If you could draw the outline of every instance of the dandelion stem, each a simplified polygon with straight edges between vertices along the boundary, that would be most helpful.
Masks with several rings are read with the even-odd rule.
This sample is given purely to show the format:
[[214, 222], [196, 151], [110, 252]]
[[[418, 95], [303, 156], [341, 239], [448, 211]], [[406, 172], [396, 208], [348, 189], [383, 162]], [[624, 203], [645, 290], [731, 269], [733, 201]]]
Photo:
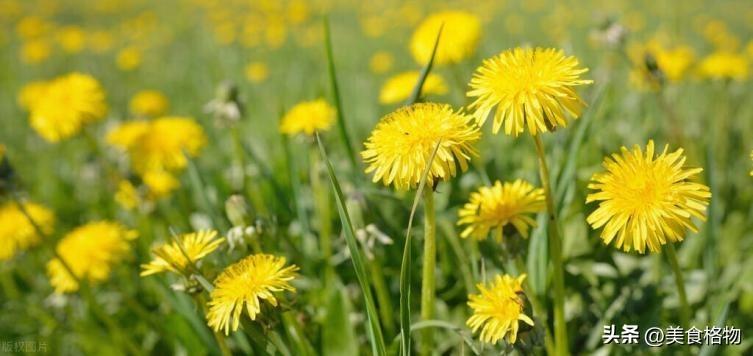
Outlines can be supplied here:
[[[421, 314], [422, 320], [429, 320], [433, 319], [434, 313], [435, 282], [436, 248], [436, 227], [433, 189], [426, 189], [424, 193], [424, 245], [422, 286], [421, 303]], [[423, 333], [422, 355], [430, 355], [433, 347], [432, 337], [433, 333], [433, 329], [426, 329]]]
[[672, 243], [668, 243], [665, 249], [666, 255], [673, 271], [675, 281], [679, 297], [680, 305], [680, 316], [682, 327], [690, 327], [690, 317], [691, 313], [687, 298], [684, 280], [681, 268], [680, 268], [675, 248]]
[[562, 244], [557, 215], [553, 200], [549, 169], [547, 164], [544, 146], [542, 141], [540, 135], [533, 135], [540, 166], [540, 178], [545, 191], [547, 208], [549, 217], [548, 222], [549, 250], [553, 264], [554, 304], [554, 326], [555, 348], [556, 354], [561, 356], [569, 354], [568, 348], [567, 329], [564, 310], [564, 299], [565, 295], [564, 280], [564, 269], [562, 253]]
[[312, 191], [316, 209], [316, 213], [319, 219], [319, 234], [320, 248], [325, 266], [325, 276], [324, 280], [326, 285], [331, 281], [334, 273], [331, 262], [332, 251], [331, 242], [332, 227], [330, 209], [329, 193], [322, 181], [319, 170], [320, 164], [320, 157], [315, 145], [310, 148], [310, 178]]

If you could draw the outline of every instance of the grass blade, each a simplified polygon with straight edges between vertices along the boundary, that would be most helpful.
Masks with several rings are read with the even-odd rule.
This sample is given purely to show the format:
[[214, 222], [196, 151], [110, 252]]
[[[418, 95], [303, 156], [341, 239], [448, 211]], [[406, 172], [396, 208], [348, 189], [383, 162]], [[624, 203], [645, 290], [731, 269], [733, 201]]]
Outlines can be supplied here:
[[[727, 320], [730, 306], [730, 302], [726, 302], [721, 310], [719, 314], [715, 320], [713, 326], [724, 326]], [[702, 346], [699, 353], [700, 356], [706, 356], [715, 355], [718, 345], [713, 345], [707, 343]]]
[[379, 319], [371, 289], [371, 282], [364, 263], [362, 255], [357, 242], [349, 214], [346, 206], [345, 199], [331, 163], [328, 157], [320, 138], [317, 133], [316, 139], [323, 160], [326, 164], [328, 174], [334, 193], [342, 227], [360, 287], [364, 296], [364, 302], [366, 307], [371, 343], [376, 355], [381, 356], [386, 355], [386, 349]]
[[433, 66], [433, 62], [435, 57], [436, 52], [442, 32], [444, 24], [442, 24], [439, 29], [432, 51], [432, 53], [427, 64], [426, 64], [422, 70], [418, 80], [406, 104], [409, 105], [417, 102], [420, 97], [424, 83]]
[[348, 132], [343, 112], [342, 103], [340, 96], [335, 67], [332, 48], [330, 31], [328, 18], [324, 17], [323, 21], [325, 46], [327, 57], [327, 63], [329, 80], [331, 85], [333, 98], [337, 113], [337, 121], [340, 135], [342, 139], [343, 143], [346, 147], [346, 151], [350, 162], [354, 170], [356, 169], [357, 165], [355, 153]]

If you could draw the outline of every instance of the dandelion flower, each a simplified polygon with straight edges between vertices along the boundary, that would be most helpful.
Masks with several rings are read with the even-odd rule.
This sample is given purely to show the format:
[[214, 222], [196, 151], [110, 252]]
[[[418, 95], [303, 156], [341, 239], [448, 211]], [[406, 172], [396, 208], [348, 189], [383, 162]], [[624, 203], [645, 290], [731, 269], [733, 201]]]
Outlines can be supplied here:
[[692, 48], [688, 46], [677, 46], [671, 49], [664, 49], [657, 52], [655, 56], [658, 66], [670, 81], [678, 81], [682, 79], [695, 60], [695, 54]]
[[217, 230], [194, 232], [180, 236], [176, 242], [162, 244], [151, 251], [155, 257], [150, 263], [141, 265], [142, 271], [140, 276], [146, 276], [167, 271], [179, 273], [184, 273], [189, 263], [195, 263], [218, 248], [224, 242], [225, 238], [217, 238]]
[[[381, 89], [379, 99], [380, 103], [385, 104], [393, 104], [407, 100], [410, 96], [420, 76], [419, 71], [410, 71], [395, 75], [387, 80]], [[426, 79], [422, 88], [422, 94], [425, 95], [433, 94], [442, 95], [447, 93], [448, 89], [444, 80], [439, 74], [429, 74]]]
[[301, 133], [311, 136], [317, 131], [328, 131], [335, 121], [336, 109], [321, 98], [316, 100], [303, 102], [296, 105], [285, 114], [280, 125], [280, 132], [290, 135], [295, 135]]
[[524, 237], [528, 238], [528, 228], [537, 224], [529, 215], [545, 210], [545, 197], [543, 189], [534, 187], [528, 182], [519, 179], [511, 183], [496, 181], [492, 187], [481, 187], [478, 191], [471, 194], [470, 199], [459, 211], [459, 218], [458, 225], [467, 225], [460, 235], [465, 238], [470, 236], [480, 240], [486, 238], [490, 231], [497, 228], [502, 229], [510, 223]]
[[[17, 204], [11, 202], [0, 205], [0, 261], [4, 261], [12, 258], [15, 254], [38, 244], [42, 237], [37, 232], [35, 228], [24, 213], [20, 210]], [[46, 208], [40, 205], [32, 203], [23, 203], [24, 208], [41, 230], [46, 234], [52, 233], [54, 225], [55, 218], [52, 212]], [[0, 144], [0, 161], [2, 161], [3, 151], [3, 146]]]
[[711, 196], [708, 186], [688, 180], [701, 172], [702, 168], [685, 168], [684, 164], [686, 159], [681, 148], [669, 154], [667, 144], [661, 154], [655, 157], [654, 142], [650, 140], [644, 153], [637, 144], [631, 151], [622, 146], [621, 153], [605, 158], [603, 165], [607, 172], [594, 174], [588, 187], [596, 192], [587, 195], [587, 203], [598, 201], [600, 206], [586, 219], [595, 230], [604, 227], [600, 236], [606, 245], [610, 243], [616, 238], [615, 246], [627, 252], [633, 250], [644, 253], [647, 246], [650, 251], [655, 252], [664, 244], [683, 240], [686, 228], [692, 231], [698, 231], [691, 220], [693, 216], [705, 221], [704, 212]]
[[[86, 280], [90, 283], [97, 283], [107, 280], [113, 265], [119, 263], [127, 258], [131, 249], [129, 242], [137, 237], [136, 231], [130, 230], [118, 223], [107, 221], [100, 221], [86, 224], [71, 231], [59, 242], [56, 248], [58, 254], [66, 263], [79, 280]], [[69, 273], [60, 260], [55, 258], [47, 264], [47, 272], [51, 283], [55, 290], [59, 294], [78, 291], [79, 286], [75, 279]]]
[[246, 79], [253, 83], [260, 83], [264, 81], [268, 78], [269, 74], [269, 69], [265, 62], [250, 62], [245, 68], [244, 72], [245, 72]]
[[74, 26], [67, 26], [59, 30], [58, 38], [57, 39], [60, 45], [65, 52], [74, 54], [82, 51], [85, 45], [86, 39], [85, 33], [80, 27]]
[[481, 23], [478, 17], [470, 13], [459, 11], [446, 11], [429, 15], [418, 27], [411, 38], [410, 47], [414, 60], [421, 65], [428, 63], [432, 53], [440, 27], [444, 26], [442, 32], [434, 59], [434, 64], [439, 65], [458, 63], [472, 56], [475, 52], [481, 36]]
[[505, 134], [517, 136], [527, 128], [532, 135], [553, 130], [557, 127], [567, 125], [565, 113], [577, 119], [585, 104], [572, 87], [592, 83], [592, 81], [579, 79], [580, 74], [585, 73], [588, 69], [578, 67], [578, 61], [574, 56], [567, 57], [562, 50], [535, 48], [516, 48], [502, 52], [496, 56], [486, 60], [476, 71], [471, 81], [467, 96], [476, 98], [469, 108], [475, 110], [473, 115], [481, 127], [492, 111], [494, 116], [493, 131], [495, 135], [504, 124]]
[[521, 284], [527, 276], [523, 274], [516, 278], [506, 275], [497, 275], [491, 283], [487, 285], [481, 283], [476, 286], [481, 294], [469, 295], [468, 305], [473, 309], [473, 314], [466, 323], [474, 333], [481, 328], [480, 340], [486, 343], [495, 344], [501, 339], [505, 338], [509, 344], [514, 344], [517, 338], [520, 322], [521, 321], [533, 327], [534, 321], [524, 313], [524, 299], [520, 296], [523, 292]]
[[138, 205], [140, 200], [139, 195], [137, 190], [131, 182], [127, 180], [122, 180], [118, 183], [118, 187], [114, 197], [115, 202], [119, 205], [126, 210], [131, 210], [135, 209]]
[[295, 291], [294, 287], [290, 285], [289, 281], [295, 278], [295, 273], [298, 269], [296, 265], [285, 266], [286, 262], [285, 258], [266, 254], [251, 255], [228, 267], [218, 276], [214, 283], [215, 288], [211, 293], [211, 299], [208, 304], [209, 310], [207, 314], [208, 324], [216, 333], [223, 329], [227, 336], [232, 328], [234, 332], [239, 326], [241, 314], [245, 308], [251, 320], [255, 320], [257, 315], [261, 312], [261, 301], [265, 301], [276, 307], [278, 303], [274, 293], [284, 291]]
[[23, 63], [30, 64], [36, 64], [40, 63], [44, 61], [51, 55], [52, 49], [49, 42], [43, 39], [34, 39], [25, 42], [21, 48], [20, 56]]
[[40, 100], [44, 96], [46, 88], [47, 88], [48, 82], [44, 81], [33, 81], [24, 85], [19, 92], [17, 98], [17, 102], [20, 107], [28, 111], [30, 111], [34, 104]]
[[106, 115], [107, 109], [104, 90], [96, 79], [88, 75], [79, 73], [73, 73], [52, 80], [43, 91], [36, 92], [43, 95], [36, 98], [31, 98], [26, 101], [30, 106], [30, 124], [41, 137], [50, 142], [56, 142], [74, 136], [87, 124], [101, 120]]
[[142, 56], [141, 52], [138, 48], [134, 47], [126, 47], [119, 51], [116, 57], [116, 64], [119, 69], [123, 71], [130, 71], [135, 69], [140, 66], [142, 60]]
[[148, 187], [150, 196], [153, 199], [159, 199], [167, 196], [180, 186], [180, 182], [171, 174], [163, 170], [150, 170], [143, 174], [142, 178], [145, 185]]
[[388, 72], [392, 67], [394, 63], [394, 58], [390, 52], [384, 51], [379, 51], [374, 53], [369, 62], [369, 67], [372, 73], [377, 74], [382, 74]]
[[185, 168], [187, 161], [186, 155], [193, 157], [197, 156], [200, 150], [205, 146], [207, 139], [202, 127], [191, 118], [181, 117], [163, 117], [150, 121], [132, 121], [116, 127], [108, 133], [106, 140], [110, 144], [129, 153], [135, 171], [143, 176], [148, 172], [179, 170]]
[[160, 92], [155, 90], [144, 90], [136, 93], [131, 99], [129, 103], [129, 110], [135, 115], [143, 117], [154, 117], [162, 115], [166, 112], [169, 106], [169, 102], [166, 96]]
[[427, 178], [427, 184], [431, 187], [436, 179], [447, 180], [456, 175], [458, 164], [462, 172], [466, 170], [471, 156], [478, 154], [473, 145], [480, 137], [480, 130], [473, 122], [472, 118], [460, 112], [454, 112], [450, 105], [433, 103], [420, 103], [404, 107], [382, 118], [365, 143], [365, 150], [360, 153], [367, 166], [365, 173], [374, 173], [373, 182], [381, 181], [385, 185], [393, 184], [398, 190], [405, 190], [409, 187], [416, 187], [420, 181], [424, 170], [436, 146], [440, 144]]
[[745, 56], [737, 53], [726, 51], [719, 51], [709, 55], [702, 60], [699, 65], [700, 74], [704, 77], [711, 79], [728, 79], [743, 80], [747, 79], [749, 72], [749, 64]]

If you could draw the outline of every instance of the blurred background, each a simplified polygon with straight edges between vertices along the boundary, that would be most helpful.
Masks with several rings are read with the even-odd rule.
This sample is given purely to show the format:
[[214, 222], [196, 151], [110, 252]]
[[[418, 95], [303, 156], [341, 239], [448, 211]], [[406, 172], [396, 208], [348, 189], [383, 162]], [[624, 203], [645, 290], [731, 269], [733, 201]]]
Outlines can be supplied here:
[[[55, 294], [44, 271], [55, 240], [86, 221], [115, 220], [139, 232], [131, 257], [114, 267], [108, 281], [94, 287], [95, 300], [144, 354], [218, 354], [212, 335], [197, 307], [171, 276], [139, 278], [139, 265], [149, 261], [151, 245], [168, 240], [171, 232], [215, 228], [223, 234], [240, 225], [227, 216], [226, 202], [235, 193], [247, 204], [244, 221], [258, 230], [253, 237], [262, 247], [302, 267], [292, 308], [318, 353], [334, 350], [369, 353], [362, 301], [334, 208], [329, 219], [333, 226], [333, 262], [345, 292], [337, 304], [322, 293], [318, 250], [303, 241], [323, 230], [310, 180], [311, 138], [281, 136], [278, 126], [284, 112], [298, 102], [322, 98], [332, 102], [322, 21], [328, 17], [343, 113], [356, 152], [379, 119], [401, 104], [379, 101], [385, 82], [394, 75], [423, 68], [410, 53], [411, 34], [428, 15], [449, 9], [472, 13], [481, 23], [480, 41], [470, 57], [458, 63], [434, 67], [445, 87], [427, 95], [427, 99], [463, 107], [470, 76], [483, 59], [515, 46], [556, 47], [578, 58], [595, 84], [579, 91], [589, 106], [582, 117], [547, 138], [565, 236], [567, 311], [571, 348], [586, 353], [685, 353], [696, 349], [602, 346], [601, 334], [604, 324], [664, 326], [677, 322], [678, 303], [670, 270], [661, 255], [627, 254], [604, 245], [584, 219], [596, 206], [585, 204], [587, 182], [607, 154], [654, 139], [659, 147], [684, 148], [690, 165], [704, 168], [702, 180], [714, 193], [706, 222], [678, 246], [696, 326], [729, 325], [742, 329], [742, 345], [717, 349], [723, 354], [738, 355], [753, 353], [753, 218], [753, 161], [753, 94], [749, 74], [753, 53], [753, 2], [740, 0], [634, 1], [380, 1], [102, 0], [0, 0], [0, 136], [23, 198], [44, 205], [55, 213], [54, 239], [0, 261], [0, 341], [32, 340], [56, 354], [129, 354], [108, 333], [77, 294]], [[468, 332], [466, 298], [479, 279], [481, 258], [489, 269], [505, 270], [494, 243], [458, 239], [457, 210], [486, 179], [539, 181], [533, 140], [492, 134], [488, 125], [478, 146], [481, 154], [469, 171], [438, 189], [439, 268], [437, 317], [465, 330], [447, 332], [437, 343], [437, 354], [459, 354]], [[107, 175], [113, 171], [138, 185], [123, 154], [107, 144], [106, 135], [117, 124], [144, 116], [132, 98], [147, 89], [163, 94], [161, 114], [194, 118], [209, 139], [188, 170], [176, 174], [179, 185], [159, 198], [142, 200], [129, 208], [115, 198], [120, 188]], [[359, 163], [351, 167], [335, 128], [323, 137], [363, 234], [363, 249], [383, 277], [382, 300], [397, 310], [402, 242], [413, 196], [372, 184]], [[85, 133], [57, 143], [47, 142], [32, 130], [20, 96], [26, 84], [73, 72], [88, 73], [104, 87], [108, 109], [106, 119], [87, 127]], [[535, 294], [548, 292], [545, 263], [545, 247], [527, 243], [544, 233], [539, 229], [517, 247], [526, 258]], [[247, 254], [242, 246], [223, 250], [202, 267], [216, 271]], [[240, 120], [228, 128], [213, 102], [242, 104]], [[396, 335], [397, 315], [383, 315], [387, 341]], [[229, 339], [233, 352], [247, 352], [238, 336]], [[346, 341], [343, 349], [330, 344], [339, 332]], [[227, 98], [228, 82], [234, 83], [238, 100]], [[328, 319], [335, 304], [346, 317]], [[414, 277], [415, 299], [421, 283]]]

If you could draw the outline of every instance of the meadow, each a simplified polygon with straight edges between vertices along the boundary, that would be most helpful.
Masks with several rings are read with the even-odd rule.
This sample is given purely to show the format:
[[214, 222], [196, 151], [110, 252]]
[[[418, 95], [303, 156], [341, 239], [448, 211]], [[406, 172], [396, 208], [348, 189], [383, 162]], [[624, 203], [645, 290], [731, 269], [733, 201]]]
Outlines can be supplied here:
[[[0, 0], [0, 353], [80, 355], [398, 355], [589, 354], [744, 355], [753, 353], [753, 114], [750, 68], [753, 63], [753, 3], [741, 0], [633, 1], [514, 1], [178, 0]], [[660, 341], [647, 339], [650, 327], [662, 330]], [[630, 327], [636, 325], [638, 336], [632, 343]]]

